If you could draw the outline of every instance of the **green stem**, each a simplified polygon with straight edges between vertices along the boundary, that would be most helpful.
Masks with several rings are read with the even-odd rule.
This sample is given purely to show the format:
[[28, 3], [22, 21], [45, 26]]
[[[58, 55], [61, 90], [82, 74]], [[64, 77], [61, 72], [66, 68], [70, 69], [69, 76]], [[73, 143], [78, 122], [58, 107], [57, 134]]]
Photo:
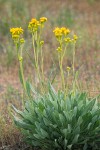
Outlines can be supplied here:
[[62, 88], [65, 92], [65, 84], [64, 73], [62, 64], [63, 62], [63, 58], [61, 53], [59, 56], [59, 64], [61, 75], [62, 84]]
[[26, 91], [26, 86], [24, 77], [23, 68], [23, 64], [22, 66], [23, 62], [22, 53], [22, 47], [21, 50], [20, 55], [19, 52], [20, 45], [19, 47], [18, 43], [16, 43], [17, 54], [20, 66], [20, 71], [22, 79], [22, 84], [25, 91]]
[[[41, 85], [43, 91], [42, 79], [41, 78], [40, 70], [41, 64], [39, 64], [39, 60], [40, 46], [40, 34], [38, 35], [36, 31], [35, 35], [32, 34], [33, 47], [34, 51], [35, 67], [37, 76]], [[35, 44], [35, 39], [36, 41], [36, 47]], [[36, 40], [35, 38], [36, 35]]]
[[73, 65], [72, 63], [73, 71], [73, 78], [75, 75], [75, 44], [74, 42], [73, 54]]
[[24, 76], [23, 70], [23, 66], [22, 63], [23, 65], [23, 60], [19, 60], [20, 65], [20, 69], [22, 80], [23, 85], [25, 92], [26, 90], [26, 86]]
[[[40, 80], [39, 72], [38, 63], [38, 58], [35, 44], [35, 36], [32, 32], [32, 41], [34, 53], [35, 65], [36, 72], [39, 79]], [[37, 35], [36, 34], [36, 36], [37, 36]]]
[[34, 34], [32, 32], [32, 41], [34, 53], [35, 65], [36, 69], [37, 68], [37, 64], [36, 55], [35, 42]]
[[43, 62], [43, 58], [42, 47], [41, 48], [41, 67], [42, 79], [44, 83], [44, 75]]
[[75, 94], [76, 88], [76, 81], [75, 68], [75, 44], [74, 42], [73, 53], [73, 65], [72, 63], [73, 71], [73, 91]]

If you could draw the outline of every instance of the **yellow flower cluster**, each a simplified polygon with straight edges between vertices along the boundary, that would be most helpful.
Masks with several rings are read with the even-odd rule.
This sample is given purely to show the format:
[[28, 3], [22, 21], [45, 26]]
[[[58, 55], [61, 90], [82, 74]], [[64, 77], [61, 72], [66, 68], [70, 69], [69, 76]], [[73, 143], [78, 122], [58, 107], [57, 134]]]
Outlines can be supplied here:
[[56, 27], [53, 31], [56, 37], [58, 38], [63, 36], [64, 35], [65, 36], [69, 34], [70, 32], [70, 30], [69, 29], [64, 27], [60, 28]]
[[41, 17], [40, 20], [41, 23], [43, 23], [47, 21], [47, 18], [45, 17]]
[[79, 38], [77, 37], [79, 36], [75, 35], [73, 37], [75, 41]]
[[70, 32], [70, 30], [69, 29], [65, 27], [61, 27], [61, 28], [56, 27], [53, 31], [55, 35], [59, 42], [60, 40], [64, 41], [63, 40], [67, 43], [72, 42], [76, 42], [77, 38], [78, 39], [77, 35], [73, 35], [73, 39], [69, 38], [71, 37], [66, 37]]
[[78, 36], [74, 34], [73, 37], [73, 39], [71, 39], [71, 42], [76, 43], [76, 42], [78, 38]]
[[31, 32], [36, 32], [38, 30], [39, 26], [43, 25], [45, 21], [46, 23], [47, 19], [46, 17], [41, 17], [39, 21], [36, 19], [35, 18], [31, 19], [31, 21], [29, 23], [28, 27]]
[[57, 40], [59, 43], [59, 45], [57, 49], [58, 52], [63, 53], [63, 49], [65, 45], [65, 44], [70, 43], [76, 43], [76, 42], [78, 38], [78, 36], [74, 34], [72, 39], [70, 36], [68, 36], [70, 32], [70, 30], [68, 28], [64, 27], [58, 28], [60, 27], [56, 27], [53, 31]]
[[69, 67], [66, 68], [68, 72], [71, 70], [71, 67], [67, 66]]
[[58, 52], [62, 52], [62, 48], [60, 47], [58, 47], [57, 50]]
[[11, 28], [10, 31], [12, 35], [19, 35], [23, 34], [23, 30], [20, 26], [20, 28], [16, 27], [17, 28]]
[[19, 39], [20, 41], [20, 38], [23, 33], [23, 29], [20, 27], [18, 28], [17, 26], [16, 28], [12, 28], [11, 27], [10, 32], [12, 36], [12, 40], [13, 38], [14, 42], [18, 42]]
[[71, 32], [70, 31], [68, 28], [63, 27], [61, 28], [62, 34], [67, 35]]
[[28, 27], [31, 32], [37, 31], [38, 29], [39, 24], [40, 25], [39, 21], [37, 21], [34, 17], [29, 23]]
[[68, 38], [63, 39], [66, 41], [64, 42], [70, 43], [68, 42], [72, 42], [71, 38], [68, 37]]
[[41, 47], [44, 43], [44, 41], [40, 41], [40, 42]]
[[73, 39], [69, 38], [69, 37], [64, 39], [66, 43], [72, 42], [76, 43], [76, 42], [78, 38], [78, 36], [77, 35], [73, 35]]
[[20, 41], [21, 45], [22, 44], [25, 42], [24, 38], [21, 38]]
[[78, 38], [78, 36], [77, 35], [73, 35], [73, 39], [69, 38], [69, 37], [64, 39], [66, 43], [72, 42], [76, 43], [76, 42]]

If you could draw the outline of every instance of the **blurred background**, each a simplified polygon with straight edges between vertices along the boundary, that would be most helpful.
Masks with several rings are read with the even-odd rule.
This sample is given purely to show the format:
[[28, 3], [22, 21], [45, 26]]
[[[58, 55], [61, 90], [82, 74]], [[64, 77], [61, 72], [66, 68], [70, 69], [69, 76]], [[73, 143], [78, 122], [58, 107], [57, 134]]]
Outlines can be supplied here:
[[[16, 106], [20, 106], [21, 101], [22, 97], [21, 92], [21, 87], [18, 76], [18, 68], [19, 64], [16, 55], [16, 51], [9, 31], [11, 27], [22, 27], [24, 30], [25, 43], [24, 48], [31, 53], [32, 46], [31, 42], [31, 38], [30, 34], [28, 30], [28, 22], [33, 18], [47, 17], [48, 21], [46, 22], [42, 37], [45, 42], [43, 49], [44, 56], [44, 64], [45, 64], [44, 68], [46, 76], [49, 76], [50, 71], [53, 67], [53, 63], [57, 68], [53, 70], [58, 74], [57, 78], [60, 78], [56, 51], [57, 45], [56, 39], [53, 34], [53, 29], [56, 27], [60, 27], [64, 26], [69, 28], [74, 34], [78, 35], [78, 39], [76, 47], [75, 70], [79, 70], [79, 76], [78, 78], [81, 83], [81, 86], [83, 90], [88, 92], [91, 95], [97, 95], [100, 91], [100, 0], [40, 0], [0, 0], [0, 124], [0, 143], [5, 141], [5, 137], [8, 144], [12, 142], [13, 143], [17, 140], [14, 140], [18, 138], [20, 139], [15, 128], [12, 123], [8, 115], [9, 113], [9, 109], [8, 105], [16, 103]], [[27, 56], [24, 50], [24, 60], [25, 76], [28, 77], [31, 73], [34, 78], [34, 73], [31, 69], [32, 67], [28, 57]], [[71, 67], [72, 57], [72, 50], [70, 46], [69, 47], [66, 57], [64, 61], [64, 66], [65, 70], [67, 66]]]

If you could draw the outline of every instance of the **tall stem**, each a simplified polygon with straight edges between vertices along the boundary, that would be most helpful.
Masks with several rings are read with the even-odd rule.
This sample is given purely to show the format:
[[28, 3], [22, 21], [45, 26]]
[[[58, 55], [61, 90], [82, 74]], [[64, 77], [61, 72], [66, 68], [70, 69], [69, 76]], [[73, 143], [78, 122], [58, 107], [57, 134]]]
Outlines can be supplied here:
[[63, 58], [61, 52], [59, 55], [59, 65], [61, 74], [62, 86], [62, 90], [63, 88], [65, 92], [65, 86], [64, 73], [62, 64], [63, 62]]
[[73, 53], [73, 62], [72, 66], [73, 68], [73, 78], [75, 75], [75, 44], [74, 42]]
[[42, 49], [42, 45], [41, 48], [41, 69], [43, 82], [44, 82], [44, 76], [43, 63], [43, 56]]
[[25, 92], [26, 90], [26, 86], [24, 77], [23, 68], [23, 60], [21, 60], [23, 59], [19, 60], [20, 65], [20, 69], [22, 80], [23, 85]]
[[[34, 51], [35, 67], [37, 76], [41, 85], [43, 91], [42, 78], [41, 80], [40, 68], [42, 64], [39, 63], [39, 59], [40, 47], [40, 34], [38, 35], [36, 31], [35, 35], [32, 34], [33, 47]], [[36, 41], [36, 47], [35, 44], [35, 39]], [[36, 35], [36, 40], [35, 38]], [[41, 54], [40, 53], [40, 55], [41, 55]]]
[[76, 87], [76, 81], [75, 68], [75, 44], [74, 42], [73, 53], [73, 65], [72, 63], [73, 71], [73, 90], [75, 93]]
[[17, 54], [19, 62], [20, 67], [20, 71], [22, 80], [22, 84], [25, 91], [26, 91], [26, 86], [24, 77], [23, 68], [23, 62], [22, 53], [22, 49], [21, 47], [21, 52], [20, 53], [22, 54], [19, 54], [19, 50], [20, 46], [16, 43]]
[[36, 54], [35, 43], [34, 34], [32, 32], [32, 41], [34, 53], [35, 65], [36, 68], [37, 66]]

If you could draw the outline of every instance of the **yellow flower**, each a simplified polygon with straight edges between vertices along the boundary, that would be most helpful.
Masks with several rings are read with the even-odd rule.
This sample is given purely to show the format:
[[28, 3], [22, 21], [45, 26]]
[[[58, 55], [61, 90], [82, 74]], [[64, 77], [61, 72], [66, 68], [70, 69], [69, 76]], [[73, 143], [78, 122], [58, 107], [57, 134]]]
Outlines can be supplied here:
[[44, 41], [40, 41], [40, 42], [41, 47], [44, 43]]
[[57, 37], [62, 37], [64, 35], [65, 36], [69, 34], [70, 32], [70, 30], [68, 28], [64, 27], [60, 28], [56, 27], [53, 31], [56, 37], [59, 38]]
[[30, 25], [31, 24], [32, 25], [39, 26], [40, 25], [38, 19], [37, 21], [35, 18], [31, 19]]
[[71, 32], [70, 31], [68, 28], [63, 27], [61, 28], [62, 34], [67, 35]]
[[67, 41], [67, 43], [71, 42], [71, 40], [69, 37], [64, 39], [66, 43]]
[[67, 67], [67, 68], [68, 73], [71, 69], [70, 67]]
[[19, 39], [20, 36], [18, 35], [13, 35], [12, 33], [12, 39], [16, 40]]
[[43, 23], [47, 21], [47, 18], [45, 17], [41, 17], [40, 19], [40, 23]]
[[77, 35], [73, 35], [74, 40], [76, 41], [78, 38], [78, 36]]
[[18, 59], [20, 60], [18, 61], [20, 61], [24, 60], [23, 59], [22, 55], [21, 57], [20, 55]]
[[35, 24], [37, 23], [37, 19], [33, 18], [32, 17], [31, 21], [34, 25]]
[[56, 37], [61, 37], [62, 36], [62, 32], [61, 28], [56, 27], [53, 31]]
[[16, 27], [17, 28], [11, 28], [10, 31], [12, 35], [19, 35], [23, 34], [23, 30], [20, 26], [20, 28]]
[[77, 43], [76, 42], [78, 38], [78, 36], [74, 34], [73, 37], [73, 39], [71, 40], [73, 43]]
[[57, 49], [58, 52], [61, 52], [62, 50], [61, 46], [60, 48], [59, 46]]
[[16, 27], [17, 28], [11, 28], [10, 31], [11, 35], [12, 33], [12, 39], [15, 41], [13, 42], [18, 42], [20, 38], [21, 34], [23, 34], [23, 30], [20, 26], [20, 28]]
[[29, 23], [28, 27], [31, 32], [34, 32], [38, 30], [38, 26], [40, 25], [39, 21], [34, 18], [32, 19], [31, 20]]
[[64, 33], [66, 29], [67, 28], [63, 27], [61, 28], [62, 32], [63, 33]]
[[21, 45], [22, 44], [25, 42], [24, 38], [21, 38], [20, 41]]
[[70, 31], [69, 29], [66, 29], [64, 34], [67, 35], [71, 32]]
[[52, 31], [55, 33], [59, 31], [61, 29], [57, 27]]

